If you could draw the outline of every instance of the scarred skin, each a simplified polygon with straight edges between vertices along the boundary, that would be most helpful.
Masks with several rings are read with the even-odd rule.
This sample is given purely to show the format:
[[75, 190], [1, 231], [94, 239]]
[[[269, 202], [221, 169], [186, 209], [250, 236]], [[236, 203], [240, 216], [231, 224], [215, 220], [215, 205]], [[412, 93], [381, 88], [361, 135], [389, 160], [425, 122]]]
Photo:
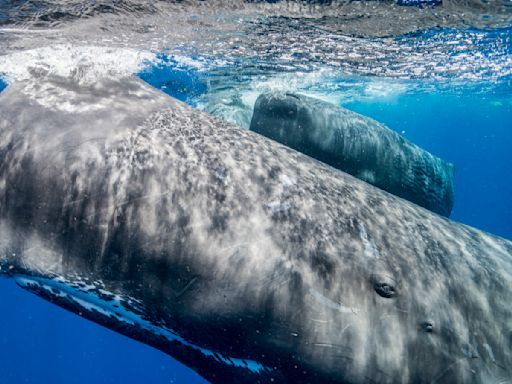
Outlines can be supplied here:
[[[170, 98], [133, 78], [117, 82], [103, 80], [90, 87], [59, 79], [14, 83], [0, 95], [0, 271], [15, 277], [22, 286], [66, 308], [128, 336], [158, 348], [193, 368], [212, 383], [504, 383], [512, 377], [512, 243], [441, 217], [256, 134], [222, 122]], [[103, 307], [86, 305], [93, 292], [105, 302], [125, 303], [116, 316], [109, 316]], [[94, 286], [73, 294], [66, 287], [82, 281]], [[234, 359], [253, 361], [246, 367], [233, 363]], [[172, 330], [175, 340], [170, 341], [161, 330]]]

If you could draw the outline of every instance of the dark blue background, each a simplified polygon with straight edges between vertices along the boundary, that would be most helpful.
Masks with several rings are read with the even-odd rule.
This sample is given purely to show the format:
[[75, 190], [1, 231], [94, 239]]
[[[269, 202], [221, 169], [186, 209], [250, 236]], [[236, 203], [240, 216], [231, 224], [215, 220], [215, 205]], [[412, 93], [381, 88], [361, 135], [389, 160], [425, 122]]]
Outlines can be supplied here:
[[[435, 93], [421, 92], [363, 102], [350, 102], [345, 106], [383, 122], [417, 144], [454, 163], [456, 167], [456, 189], [455, 208], [451, 218], [512, 239], [512, 186], [510, 150], [512, 143], [512, 100], [509, 92], [480, 94], [459, 89], [455, 92]], [[200, 383], [204, 381], [194, 373], [160, 352], [93, 324], [46, 302], [18, 288], [12, 280], [0, 279], [0, 383], [67, 383], [71, 384], [110, 383]], [[178, 87], [176, 97], [189, 102], [205, 89], [205, 83], [195, 75], [189, 80], [181, 70], [177, 79], [161, 70], [160, 74], [148, 73], [140, 76], [159, 88], [163, 85]]]

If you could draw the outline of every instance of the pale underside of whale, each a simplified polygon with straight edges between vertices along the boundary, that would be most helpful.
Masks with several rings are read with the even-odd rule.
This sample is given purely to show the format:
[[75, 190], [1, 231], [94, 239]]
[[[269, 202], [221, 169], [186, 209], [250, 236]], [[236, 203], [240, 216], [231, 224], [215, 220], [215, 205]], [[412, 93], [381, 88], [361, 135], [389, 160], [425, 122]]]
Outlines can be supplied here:
[[21, 286], [74, 312], [170, 354], [212, 382], [288, 383], [505, 382], [511, 377], [512, 355], [512, 243], [441, 217], [274, 142], [201, 113], [131, 78], [85, 86], [60, 78], [12, 83], [0, 96], [0, 272], [14, 277]]

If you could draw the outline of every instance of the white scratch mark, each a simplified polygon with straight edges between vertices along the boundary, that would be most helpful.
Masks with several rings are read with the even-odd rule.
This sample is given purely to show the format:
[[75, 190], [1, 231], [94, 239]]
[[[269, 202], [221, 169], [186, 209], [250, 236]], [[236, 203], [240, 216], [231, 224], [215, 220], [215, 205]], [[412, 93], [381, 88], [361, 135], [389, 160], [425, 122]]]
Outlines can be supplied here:
[[310, 293], [313, 297], [316, 300], [322, 304], [332, 309], [342, 313], [350, 313], [357, 314], [358, 310], [357, 308], [352, 307], [348, 307], [341, 303], [334, 302], [334, 301], [324, 296], [319, 292], [313, 289], [310, 289]]

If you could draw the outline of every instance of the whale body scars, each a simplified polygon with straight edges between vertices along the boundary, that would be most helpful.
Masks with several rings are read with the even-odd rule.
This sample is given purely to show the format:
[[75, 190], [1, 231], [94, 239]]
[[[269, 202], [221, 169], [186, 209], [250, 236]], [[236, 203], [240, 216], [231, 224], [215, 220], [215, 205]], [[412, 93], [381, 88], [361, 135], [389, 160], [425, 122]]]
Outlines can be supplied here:
[[100, 81], [87, 88], [62, 79], [13, 83], [0, 94], [0, 273], [14, 277], [20, 286], [54, 303], [116, 331], [162, 350], [187, 365], [213, 383], [496, 383], [512, 377], [512, 243], [453, 222], [341, 172], [264, 137], [217, 120], [163, 94], [134, 78], [121, 81]]
[[267, 93], [259, 96], [256, 102], [250, 129], [357, 177], [384, 190], [413, 202], [441, 215], [449, 216], [453, 206], [453, 166], [411, 143], [398, 134], [372, 119], [326, 102], [302, 95], [286, 93]]

